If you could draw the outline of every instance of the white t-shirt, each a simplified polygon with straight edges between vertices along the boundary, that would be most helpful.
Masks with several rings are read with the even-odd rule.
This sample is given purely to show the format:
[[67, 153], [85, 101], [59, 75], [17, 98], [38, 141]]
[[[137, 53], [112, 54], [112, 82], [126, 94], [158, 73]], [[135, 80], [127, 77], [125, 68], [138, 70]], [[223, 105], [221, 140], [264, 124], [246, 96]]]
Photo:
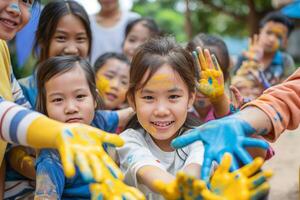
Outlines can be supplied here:
[[92, 42], [91, 59], [91, 64], [95, 64], [94, 63], [99, 56], [107, 52], [116, 52], [121, 53], [122, 51], [122, 44], [124, 40], [125, 36], [125, 29], [128, 23], [131, 21], [140, 17], [137, 13], [122, 11], [122, 15], [119, 22], [114, 26], [112, 27], [104, 27], [98, 24], [96, 20], [96, 14], [90, 16], [90, 20], [93, 40]]
[[139, 169], [144, 166], [149, 165], [158, 167], [174, 175], [179, 171], [185, 168], [188, 164], [194, 163], [202, 165], [204, 154], [204, 147], [202, 143], [198, 141], [188, 146], [173, 152], [165, 152], [160, 149], [154, 142], [148, 133], [141, 129], [137, 130], [131, 129], [126, 130], [119, 135], [125, 140], [125, 145], [120, 148], [117, 148], [117, 153], [120, 163], [120, 167], [125, 176], [125, 182], [129, 185], [137, 187], [139, 189], [146, 195], [147, 199], [152, 199], [154, 200], [163, 199], [161, 196], [153, 192], [144, 185], [138, 183], [137, 180], [136, 174]]

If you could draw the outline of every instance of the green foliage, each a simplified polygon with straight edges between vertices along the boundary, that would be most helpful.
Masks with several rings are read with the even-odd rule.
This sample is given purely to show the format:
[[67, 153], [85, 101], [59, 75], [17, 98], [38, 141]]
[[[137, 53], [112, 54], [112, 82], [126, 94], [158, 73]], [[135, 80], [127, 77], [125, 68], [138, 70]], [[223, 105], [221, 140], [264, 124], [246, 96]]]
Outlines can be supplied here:
[[[209, 3], [221, 9], [218, 11], [207, 4], [203, 3], [205, 1], [199, 0], [189, 0], [191, 13], [192, 26], [193, 34], [196, 34], [200, 32], [223, 35], [223, 36], [244, 37], [249, 35], [249, 29], [247, 19], [250, 9], [247, 3], [250, 1], [238, 0], [210, 0]], [[187, 39], [185, 31], [185, 19], [184, 10], [185, 0], [166, 0], [162, 1], [146, 0], [135, 0], [134, 6], [133, 10], [139, 13], [143, 16], [152, 16], [159, 25], [166, 32], [175, 35], [177, 40], [182, 42]], [[271, 0], [253, 0], [255, 6], [255, 10], [260, 16], [266, 12], [272, 9], [271, 4]], [[178, 9], [178, 5], [182, 5], [183, 9]]]

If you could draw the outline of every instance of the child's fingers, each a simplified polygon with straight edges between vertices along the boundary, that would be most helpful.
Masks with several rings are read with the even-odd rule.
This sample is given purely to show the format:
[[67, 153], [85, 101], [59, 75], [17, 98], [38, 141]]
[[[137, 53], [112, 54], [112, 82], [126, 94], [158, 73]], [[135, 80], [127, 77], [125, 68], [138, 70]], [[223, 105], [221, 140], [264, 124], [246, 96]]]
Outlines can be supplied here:
[[107, 172], [108, 170], [109, 169], [105, 170], [106, 166], [102, 163], [101, 162], [97, 156], [93, 154], [89, 155], [89, 159], [91, 164], [91, 166], [94, 176], [94, 178], [97, 182], [101, 182], [105, 176], [104, 174], [106, 170]]
[[229, 170], [231, 163], [232, 157], [230, 153], [225, 153], [222, 159], [221, 160], [220, 164], [217, 169], [215, 173], [222, 174], [229, 172]]
[[206, 62], [206, 67], [209, 69], [214, 69], [212, 58], [209, 50], [208, 49], [204, 49], [204, 54]]
[[125, 194], [129, 193], [131, 196], [132, 198], [133, 196], [132, 200], [144, 200], [146, 199], [143, 193], [136, 188], [134, 187], [129, 187], [128, 185], [128, 192]]
[[199, 80], [201, 77], [201, 68], [199, 60], [198, 55], [196, 51], [193, 51], [192, 53], [194, 60], [196, 64], [197, 70], [199, 74]]
[[253, 200], [258, 200], [262, 198], [263, 197], [268, 194], [270, 187], [270, 185], [266, 182], [264, 183], [260, 186], [258, 187], [254, 190], [250, 192], [250, 199]]
[[73, 153], [72, 151], [69, 143], [65, 141], [62, 141], [59, 145], [58, 149], [61, 157], [61, 161], [63, 166], [65, 175], [69, 178], [74, 176], [75, 174], [74, 158]]
[[273, 174], [271, 170], [265, 170], [267, 171], [262, 171], [258, 173], [249, 179], [249, 186], [248, 184], [249, 189], [257, 188], [258, 187], [267, 181]]
[[99, 155], [106, 166], [110, 171], [113, 175], [115, 177], [121, 180], [125, 179], [123, 174], [117, 165], [110, 156], [109, 157], [105, 151], [103, 151], [103, 153]]
[[213, 63], [213, 67], [216, 68], [214, 69], [220, 72], [222, 72], [222, 71], [219, 65], [217, 58], [213, 53], [211, 57]]
[[207, 64], [205, 57], [203, 53], [203, 51], [201, 47], [197, 47], [196, 50], [197, 51], [200, 64], [201, 68], [201, 71], [206, 70], [208, 69]]
[[87, 158], [84, 153], [80, 152], [77, 152], [75, 156], [75, 160], [78, 167], [81, 172], [83, 179], [87, 182], [91, 182], [93, 179], [92, 171], [89, 165], [88, 159]]
[[262, 158], [255, 158], [252, 162], [246, 165], [241, 168], [240, 169], [239, 171], [247, 177], [251, 176], [252, 175], [259, 170], [263, 163], [263, 162]]

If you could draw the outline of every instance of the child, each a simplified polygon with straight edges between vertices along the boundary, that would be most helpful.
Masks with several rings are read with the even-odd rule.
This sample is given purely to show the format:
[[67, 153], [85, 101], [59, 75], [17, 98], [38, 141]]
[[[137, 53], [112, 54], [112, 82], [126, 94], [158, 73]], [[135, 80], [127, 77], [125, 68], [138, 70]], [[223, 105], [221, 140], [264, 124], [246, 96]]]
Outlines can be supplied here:
[[185, 131], [199, 124], [197, 123], [188, 116], [188, 109], [192, 106], [195, 96], [196, 79], [195, 75], [196, 69], [194, 65], [192, 56], [173, 41], [167, 38], [152, 39], [141, 46], [132, 60], [130, 72], [130, 85], [127, 96], [129, 104], [135, 109], [137, 118], [136, 126], [121, 133], [121, 137], [125, 140], [125, 145], [121, 148], [117, 148], [117, 153], [120, 159], [121, 170], [125, 173], [125, 182], [130, 185], [135, 186], [146, 194], [147, 199], [159, 199], [162, 197], [155, 193], [154, 181], [158, 179], [168, 183], [175, 179], [175, 175], [177, 171], [182, 170], [189, 174], [199, 178], [203, 154], [203, 145], [200, 143], [195, 143], [187, 148], [176, 151], [171, 147], [170, 141], [180, 135], [185, 134]]
[[236, 65], [233, 70], [234, 74], [235, 74], [245, 60], [251, 60], [255, 61], [259, 64], [261, 69], [265, 75], [268, 81], [272, 85], [277, 84], [281, 82], [294, 72], [295, 70], [294, 62], [291, 56], [285, 53], [280, 50], [282, 48], [286, 48], [287, 44], [287, 40], [289, 35], [293, 28], [293, 24], [287, 17], [282, 14], [278, 12], [271, 12], [262, 19], [260, 23], [260, 28], [258, 37], [254, 36], [253, 40], [249, 47], [249, 51], [244, 53], [244, 55], [239, 57], [238, 61]]
[[125, 55], [116, 53], [105, 53], [98, 58], [95, 63], [94, 68], [97, 79], [97, 87], [100, 94], [103, 98], [104, 102], [104, 109], [111, 110], [117, 110], [123, 107], [126, 99], [126, 93], [128, 89], [129, 85], [129, 74], [130, 64], [128, 60]]
[[[53, 119], [66, 123], [77, 123], [90, 124], [93, 126], [109, 132], [114, 132], [118, 126], [118, 122], [122, 122], [122, 113], [110, 112], [106, 112], [97, 110], [101, 102], [96, 89], [94, 73], [87, 61], [77, 56], [64, 56], [62, 57], [53, 57], [48, 60], [39, 67], [37, 73], [38, 94], [37, 103], [37, 110]], [[37, 177], [36, 194], [36, 198], [49, 198], [58, 199], [70, 197], [83, 198], [90, 198], [88, 184], [81, 179], [78, 173], [74, 178], [65, 180], [65, 176], [62, 170], [60, 158], [56, 150], [44, 149], [39, 152], [36, 162], [36, 171]]]
[[[191, 52], [197, 49], [197, 47], [201, 47], [203, 49], [207, 49], [213, 54], [217, 57], [220, 64], [221, 71], [223, 75], [223, 84], [228, 85], [230, 60], [228, 50], [226, 44], [219, 38], [214, 36], [203, 34], [198, 34], [188, 43], [186, 49]], [[210, 97], [204, 94], [199, 91], [197, 91], [196, 99], [194, 103], [192, 112], [200, 121], [205, 122], [228, 115], [230, 112], [230, 102], [227, 95], [224, 91], [222, 95], [218, 99], [210, 100]]]
[[[97, 129], [87, 126], [75, 124], [70, 124], [66, 125], [62, 123], [52, 120], [42, 115], [17, 105], [18, 104], [25, 105], [29, 105], [23, 96], [22, 91], [12, 72], [9, 53], [5, 40], [11, 40], [19, 30], [23, 28], [30, 19], [30, 12], [35, 3], [39, 3], [39, 0], [31, 1], [19, 1], [17, 4], [16, 1], [9, 0], [7, 1], [0, 1], [0, 14], [3, 23], [0, 24], [0, 79], [1, 83], [0, 96], [0, 116], [1, 122], [0, 126], [1, 130], [0, 151], [1, 173], [0, 180], [2, 184], [4, 176], [5, 164], [3, 158], [6, 146], [6, 141], [12, 143], [16, 143], [37, 148], [53, 148], [58, 149], [62, 156], [64, 163], [64, 168], [68, 177], [71, 177], [74, 173], [74, 159], [70, 159], [71, 155], [76, 156], [79, 152], [83, 157], [87, 156], [87, 152], [81, 151], [86, 147], [92, 148], [98, 143], [106, 142], [117, 145], [123, 143], [115, 137], [113, 138], [109, 135]], [[90, 164], [102, 170], [106, 168], [106, 165], [100, 165], [86, 160], [82, 160], [76, 164], [89, 166]], [[98, 154], [101, 152], [97, 149], [93, 152], [89, 152], [88, 155], [94, 155], [99, 162], [103, 162], [102, 156], [106, 154]], [[84, 176], [94, 176], [93, 172], [80, 169]], [[98, 134], [105, 136], [103, 139], [94, 139]], [[85, 137], [80, 140], [77, 139], [82, 135], [81, 131], [85, 133]], [[111, 161], [105, 159], [104, 163], [109, 164]], [[3, 184], [1, 185], [1, 193], [3, 190]], [[117, 172], [117, 168], [113, 168], [114, 171]], [[0, 193], [0, 199], [4, 195]], [[99, 181], [99, 177], [94, 177]], [[40, 133], [43, 129], [43, 134]]]
[[123, 45], [123, 52], [127, 57], [131, 61], [138, 47], [151, 38], [157, 37], [161, 35], [161, 32], [158, 26], [154, 20], [150, 18], [140, 18], [133, 21], [128, 24], [125, 30], [125, 39]]
[[127, 24], [136, 19], [140, 17], [137, 13], [132, 12], [121, 9], [120, 5], [119, 0], [112, 0], [108, 1], [104, 0], [99, 0], [99, 5], [100, 3], [101, 8], [99, 12], [90, 16], [91, 26], [93, 37], [92, 53], [91, 58], [91, 63], [94, 64], [96, 59], [101, 55], [107, 52], [113, 52], [122, 53], [122, 44], [124, 40], [124, 32]]
[[[43, 10], [41, 14], [36, 34], [35, 43], [35, 49], [39, 49], [38, 56], [37, 66], [44, 61], [52, 56], [67, 55], [77, 55], [85, 58], [89, 57], [91, 49], [92, 35], [88, 16], [84, 8], [78, 3], [72, 0], [67, 0], [65, 1], [56, 1], [48, 3]], [[35, 107], [37, 94], [36, 79], [36, 71], [30, 76], [19, 80], [24, 94], [33, 107]]]

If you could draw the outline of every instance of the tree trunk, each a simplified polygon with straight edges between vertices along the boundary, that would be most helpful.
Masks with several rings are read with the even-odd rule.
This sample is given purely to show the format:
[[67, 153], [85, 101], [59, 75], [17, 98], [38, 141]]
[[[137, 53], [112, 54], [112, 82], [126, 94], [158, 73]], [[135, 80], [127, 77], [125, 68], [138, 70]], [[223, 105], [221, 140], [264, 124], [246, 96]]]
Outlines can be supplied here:
[[185, 31], [187, 35], [189, 41], [190, 40], [191, 40], [193, 35], [192, 24], [191, 17], [191, 13], [189, 5], [189, 0], [185, 0], [186, 9], [185, 12]]

